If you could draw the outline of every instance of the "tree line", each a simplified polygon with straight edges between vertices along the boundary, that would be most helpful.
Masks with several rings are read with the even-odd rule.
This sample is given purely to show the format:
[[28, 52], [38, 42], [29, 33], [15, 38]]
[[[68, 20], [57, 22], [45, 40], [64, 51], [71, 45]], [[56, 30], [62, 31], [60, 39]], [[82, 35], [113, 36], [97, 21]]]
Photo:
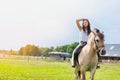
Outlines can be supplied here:
[[58, 46], [56, 48], [54, 47], [49, 47], [51, 48], [45, 47], [41, 47], [34, 45], [28, 44], [25, 46], [20, 48], [19, 51], [10, 50], [8, 53], [9, 54], [24, 55], [27, 56], [29, 55], [30, 56], [48, 56], [48, 53], [54, 51], [62, 52], [66, 52], [72, 54], [72, 53], [74, 49], [78, 44], [78, 42], [74, 42], [74, 43], [66, 45]]

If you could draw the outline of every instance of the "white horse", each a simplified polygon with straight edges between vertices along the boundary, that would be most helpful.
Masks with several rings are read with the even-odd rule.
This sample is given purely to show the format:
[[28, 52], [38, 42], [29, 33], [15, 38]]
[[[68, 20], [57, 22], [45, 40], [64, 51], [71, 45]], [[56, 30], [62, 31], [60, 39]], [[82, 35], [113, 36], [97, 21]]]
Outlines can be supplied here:
[[78, 78], [81, 80], [86, 80], [85, 73], [86, 71], [90, 71], [90, 79], [93, 80], [94, 80], [94, 76], [96, 69], [96, 67], [98, 63], [98, 58], [97, 54], [99, 49], [102, 49], [100, 50], [105, 51], [104, 46], [104, 34], [99, 32], [100, 33], [93, 32], [92, 31], [88, 37], [88, 40], [86, 45], [85, 45], [81, 51], [80, 55], [78, 57], [78, 62], [75, 68], [75, 80], [78, 80]]

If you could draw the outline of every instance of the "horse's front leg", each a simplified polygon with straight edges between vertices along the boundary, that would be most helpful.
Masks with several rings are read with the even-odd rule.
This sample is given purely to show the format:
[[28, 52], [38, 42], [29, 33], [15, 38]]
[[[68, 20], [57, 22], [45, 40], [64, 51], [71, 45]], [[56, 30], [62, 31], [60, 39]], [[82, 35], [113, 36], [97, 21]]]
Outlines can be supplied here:
[[91, 71], [90, 75], [90, 79], [93, 80], [94, 80], [94, 76], [96, 69], [96, 67], [94, 67]]
[[85, 71], [81, 71], [80, 78], [81, 76], [81, 80], [86, 80], [85, 73]]
[[74, 70], [75, 75], [74, 80], [78, 80], [79, 74], [78, 76], [78, 71], [75, 67], [75, 72]]

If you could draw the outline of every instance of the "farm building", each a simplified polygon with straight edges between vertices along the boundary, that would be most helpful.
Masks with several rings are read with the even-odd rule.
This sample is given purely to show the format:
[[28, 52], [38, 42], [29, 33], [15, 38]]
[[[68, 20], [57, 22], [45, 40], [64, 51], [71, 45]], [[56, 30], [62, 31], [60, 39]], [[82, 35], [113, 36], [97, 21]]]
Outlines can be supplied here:
[[[120, 64], [120, 44], [106, 44], [105, 46], [106, 50], [106, 54], [105, 55], [101, 55], [102, 61], [103, 62], [117, 63], [119, 62]], [[61, 52], [50, 52], [48, 53], [50, 57], [50, 59], [57, 60], [65, 60], [70, 59], [71, 55], [72, 54]]]
[[104, 55], [102, 55], [102, 61], [105, 62], [110, 62], [115, 63], [120, 62], [120, 44], [106, 44], [105, 46], [106, 50], [106, 54]]
[[50, 59], [57, 60], [70, 60], [71, 54], [70, 53], [60, 52], [50, 52], [48, 53], [50, 57]]

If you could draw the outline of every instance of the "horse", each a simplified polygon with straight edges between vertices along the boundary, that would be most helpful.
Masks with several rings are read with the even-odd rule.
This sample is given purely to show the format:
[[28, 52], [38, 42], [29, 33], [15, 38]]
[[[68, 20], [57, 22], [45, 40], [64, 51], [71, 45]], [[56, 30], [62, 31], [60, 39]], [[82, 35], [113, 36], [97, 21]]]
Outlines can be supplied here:
[[[104, 42], [104, 34], [100, 32], [96, 33], [98, 32], [93, 31], [92, 30], [90, 34], [89, 34], [87, 43], [82, 49], [78, 57], [78, 61], [76, 66], [75, 67], [75, 76], [74, 80], [78, 80], [78, 79], [82, 80], [86, 80], [85, 72], [88, 71], [90, 71], [90, 80], [94, 80], [94, 75], [96, 71], [96, 67], [98, 63], [98, 58], [97, 54], [99, 50], [101, 50], [100, 53], [101, 51], [104, 52], [105, 51]], [[105, 55], [103, 54], [102, 54], [100, 55]]]

